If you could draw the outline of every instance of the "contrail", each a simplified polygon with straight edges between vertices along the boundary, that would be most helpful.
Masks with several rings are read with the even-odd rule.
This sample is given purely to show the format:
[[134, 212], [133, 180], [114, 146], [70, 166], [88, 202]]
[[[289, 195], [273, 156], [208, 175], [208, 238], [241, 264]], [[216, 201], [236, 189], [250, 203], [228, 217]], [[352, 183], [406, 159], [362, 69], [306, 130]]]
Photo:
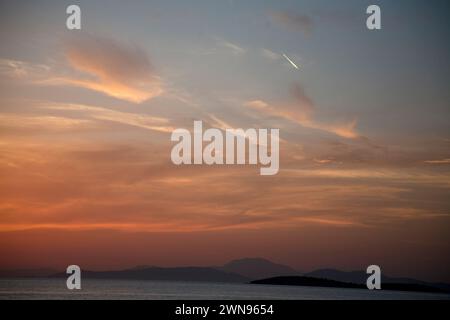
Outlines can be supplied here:
[[292, 66], [298, 70], [299, 68], [288, 56], [283, 53], [282, 55], [289, 61]]

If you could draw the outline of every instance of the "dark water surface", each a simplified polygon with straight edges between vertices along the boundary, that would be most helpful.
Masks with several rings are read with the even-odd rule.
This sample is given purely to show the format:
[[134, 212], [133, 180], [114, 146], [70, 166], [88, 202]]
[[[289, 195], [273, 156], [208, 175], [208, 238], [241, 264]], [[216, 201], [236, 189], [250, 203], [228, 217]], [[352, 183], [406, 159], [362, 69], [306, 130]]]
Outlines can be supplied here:
[[172, 299], [176, 300], [197, 299], [250, 299], [254, 300], [275, 299], [364, 299], [391, 299], [395, 300], [410, 299], [443, 299], [450, 300], [450, 295], [442, 294], [409, 292], [356, 289], [284, 286], [197, 282], [144, 281], [126, 280], [104, 280], [86, 279], [82, 280], [82, 290], [67, 290], [65, 279], [0, 279], [0, 299], [138, 299], [161, 300]]

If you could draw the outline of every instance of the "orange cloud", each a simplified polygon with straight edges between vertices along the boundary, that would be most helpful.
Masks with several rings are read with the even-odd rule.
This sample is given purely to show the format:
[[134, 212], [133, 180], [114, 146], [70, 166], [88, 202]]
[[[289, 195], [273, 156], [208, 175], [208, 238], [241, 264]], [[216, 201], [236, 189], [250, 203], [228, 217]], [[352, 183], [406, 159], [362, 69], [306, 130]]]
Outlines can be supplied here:
[[267, 102], [260, 100], [253, 100], [245, 102], [244, 106], [256, 109], [262, 112], [286, 119], [297, 123], [304, 127], [321, 130], [332, 133], [345, 138], [356, 138], [360, 137], [355, 128], [357, 124], [355, 120], [345, 123], [333, 124], [320, 122], [314, 119], [314, 115], [316, 107], [313, 102], [304, 92], [303, 88], [297, 84], [292, 89], [292, 94], [295, 99], [295, 103], [276, 107], [268, 104]]
[[67, 45], [65, 54], [72, 67], [94, 78], [67, 78], [59, 79], [63, 82], [101, 92], [113, 97], [129, 101], [138, 103], [160, 95], [163, 91], [161, 84], [153, 69], [147, 56], [142, 50], [136, 47], [129, 47], [121, 43], [109, 39], [82, 34], [78, 37], [73, 39]]
[[[414, 218], [427, 219], [444, 218], [446, 198], [438, 192], [450, 180], [439, 173], [427, 177], [406, 171], [401, 174], [396, 171], [321, 169], [322, 168], [283, 169], [276, 178], [264, 183], [253, 169], [222, 167], [174, 167], [167, 159], [167, 150], [166, 146], [100, 144], [96, 142], [77, 144], [53, 141], [34, 142], [26, 144], [19, 140], [0, 143], [0, 190], [0, 212], [2, 216], [0, 223], [0, 232], [36, 229], [65, 229], [69, 230], [110, 229], [125, 231], [179, 232], [192, 231], [281, 228], [314, 224], [341, 227], [358, 227]], [[413, 191], [419, 185], [438, 191], [427, 201], [434, 204], [422, 208], [420, 212], [407, 209], [416, 205], [412, 202], [417, 196]], [[402, 208], [406, 210], [394, 212], [392, 208]]]
[[145, 52], [137, 47], [123, 44], [110, 39], [98, 37], [81, 33], [67, 42], [65, 49], [65, 56], [75, 72], [61, 72], [61, 68], [54, 65], [36, 64], [24, 61], [7, 59], [0, 59], [0, 74], [13, 79], [17, 79], [40, 85], [65, 85], [81, 87], [100, 92], [116, 98], [137, 103], [159, 96], [164, 92], [161, 80], [156, 74]]
[[433, 160], [428, 160], [424, 161], [425, 163], [430, 164], [450, 164], [450, 158], [445, 158], [447, 159]]

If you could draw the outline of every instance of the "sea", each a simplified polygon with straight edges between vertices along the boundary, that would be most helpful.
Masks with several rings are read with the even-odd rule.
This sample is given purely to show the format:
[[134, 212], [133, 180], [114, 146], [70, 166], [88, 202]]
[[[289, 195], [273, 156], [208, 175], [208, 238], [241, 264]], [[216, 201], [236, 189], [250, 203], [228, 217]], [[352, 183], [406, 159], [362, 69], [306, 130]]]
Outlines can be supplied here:
[[62, 300], [71, 299], [134, 300], [274, 300], [355, 300], [450, 300], [450, 294], [443, 294], [363, 289], [333, 288], [289, 286], [224, 283], [198, 282], [162, 281], [83, 279], [80, 290], [69, 290], [66, 286], [66, 279], [30, 278], [22, 279], [0, 279], [0, 299], [40, 299], [51, 300], [55, 299]]

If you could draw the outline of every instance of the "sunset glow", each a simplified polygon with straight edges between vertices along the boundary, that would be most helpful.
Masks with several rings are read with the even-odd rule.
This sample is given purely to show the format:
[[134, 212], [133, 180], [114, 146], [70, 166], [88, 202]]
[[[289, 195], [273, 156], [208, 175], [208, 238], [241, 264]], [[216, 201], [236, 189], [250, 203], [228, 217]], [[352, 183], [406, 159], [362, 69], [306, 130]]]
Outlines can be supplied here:
[[[326, 9], [316, 1], [256, 2], [224, 1], [214, 7], [208, 2], [183, 3], [141, 2], [127, 8], [124, 2], [113, 2], [106, 8], [95, 1], [79, 1], [85, 13], [82, 30], [73, 31], [65, 29], [65, 2], [0, 4], [0, 244], [0, 269], [49, 267], [60, 268], [75, 262], [88, 269], [109, 269], [148, 265], [219, 265], [235, 258], [261, 256], [307, 272], [323, 266], [357, 271], [375, 262], [389, 274], [435, 281], [450, 281], [450, 112], [449, 103], [450, 63], [449, 30], [441, 26], [448, 17], [427, 7], [436, 19], [425, 22], [411, 13], [395, 1], [385, 2], [385, 28], [376, 34], [367, 31], [354, 6], [332, 4]], [[176, 166], [171, 162], [171, 133], [177, 128], [191, 129], [195, 120], [202, 121], [204, 128], [280, 128], [280, 163], [277, 175], [261, 176], [258, 166], [215, 165]], [[120, 19], [111, 17], [110, 10], [122, 13]], [[411, 33], [420, 33], [420, 38], [411, 38]]]

